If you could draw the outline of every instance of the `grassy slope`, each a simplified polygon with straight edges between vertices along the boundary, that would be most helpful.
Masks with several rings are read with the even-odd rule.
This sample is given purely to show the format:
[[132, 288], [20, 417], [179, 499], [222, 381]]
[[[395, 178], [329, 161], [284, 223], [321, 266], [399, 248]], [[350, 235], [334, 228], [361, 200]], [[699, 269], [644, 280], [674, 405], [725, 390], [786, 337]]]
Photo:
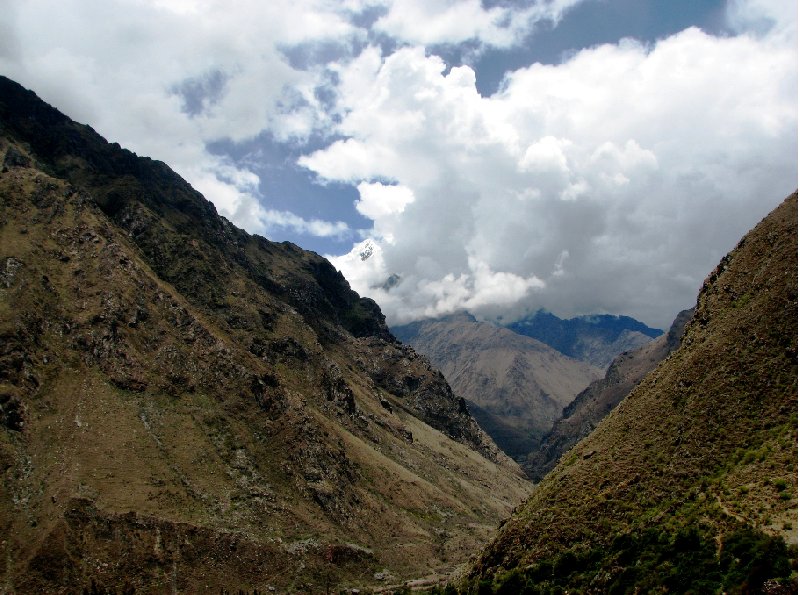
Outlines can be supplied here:
[[465, 588], [504, 592], [536, 592], [564, 588], [604, 592], [634, 589], [679, 591], [752, 589], [772, 575], [785, 576], [790, 572], [784, 541], [797, 544], [797, 197], [793, 195], [750, 232], [705, 281], [681, 347], [649, 375], [591, 435], [566, 455], [476, 561]]

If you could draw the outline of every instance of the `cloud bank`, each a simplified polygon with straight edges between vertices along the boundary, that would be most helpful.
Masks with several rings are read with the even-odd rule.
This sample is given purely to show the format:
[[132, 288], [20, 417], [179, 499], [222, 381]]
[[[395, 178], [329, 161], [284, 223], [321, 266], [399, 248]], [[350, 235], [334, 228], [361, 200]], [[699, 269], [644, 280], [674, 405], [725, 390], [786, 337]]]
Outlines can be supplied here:
[[[666, 326], [677, 311], [692, 304], [702, 279], [745, 232], [795, 188], [797, 177], [797, 72], [795, 8], [787, 2], [733, 3], [731, 14], [741, 33], [719, 38], [691, 28], [647, 47], [632, 40], [582, 50], [560, 65], [535, 65], [508, 73], [499, 91], [486, 98], [477, 93], [474, 72], [467, 66], [448, 69], [442, 60], [419, 47], [404, 47], [387, 56], [371, 46], [341, 70], [336, 107], [340, 139], [300, 159], [300, 163], [325, 180], [403, 189], [412, 197], [401, 210], [374, 205], [362, 212], [373, 220], [371, 262], [360, 259], [361, 243], [349, 254], [331, 258], [359, 291], [376, 299], [394, 323], [466, 308], [483, 315], [512, 317], [542, 306], [565, 316], [600, 311], [630, 314], [654, 325]], [[383, 282], [394, 273], [401, 282], [387, 288]]]

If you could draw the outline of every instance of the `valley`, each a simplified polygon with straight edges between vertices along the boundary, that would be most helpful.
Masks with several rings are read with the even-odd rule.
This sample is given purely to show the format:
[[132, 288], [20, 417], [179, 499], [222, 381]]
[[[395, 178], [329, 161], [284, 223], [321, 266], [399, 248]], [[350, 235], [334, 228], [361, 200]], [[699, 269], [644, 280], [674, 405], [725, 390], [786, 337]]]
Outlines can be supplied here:
[[602, 374], [600, 368], [567, 357], [541, 342], [486, 322], [480, 322], [466, 312], [446, 317], [392, 328], [393, 334], [430, 360], [444, 375], [457, 394], [465, 398], [479, 424], [510, 457], [522, 459], [537, 446], [539, 441], [578, 393]]
[[0, 519], [5, 560], [0, 589], [5, 593], [142, 593], [165, 592], [390, 593], [421, 589], [451, 593], [638, 592], [796, 592], [797, 563], [797, 193], [790, 196], [749, 232], [705, 279], [694, 308], [681, 312], [666, 333], [625, 316], [593, 315], [563, 320], [545, 310], [504, 325], [482, 321], [465, 311], [390, 328], [377, 302], [357, 294], [329, 260], [289, 242], [274, 242], [239, 229], [166, 164], [132, 153], [74, 121], [8, 78], [0, 77]]

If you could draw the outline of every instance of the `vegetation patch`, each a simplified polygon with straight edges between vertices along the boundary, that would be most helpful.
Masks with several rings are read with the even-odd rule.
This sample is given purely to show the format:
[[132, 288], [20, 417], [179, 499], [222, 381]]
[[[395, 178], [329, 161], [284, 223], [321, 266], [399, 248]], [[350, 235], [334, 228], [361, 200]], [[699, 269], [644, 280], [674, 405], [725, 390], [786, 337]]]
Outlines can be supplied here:
[[[796, 547], [789, 547], [781, 538], [772, 536], [742, 524], [726, 534], [719, 543], [707, 529], [685, 526], [672, 534], [656, 527], [637, 532], [617, 535], [609, 546], [603, 545], [587, 549], [578, 547], [538, 561], [530, 566], [498, 573], [493, 580], [477, 579], [465, 585], [461, 592], [473, 594], [545, 594], [581, 591], [587, 588], [604, 593], [660, 592], [681, 593], [756, 593], [766, 581], [788, 586], [796, 582]], [[439, 593], [456, 592], [453, 586]]]

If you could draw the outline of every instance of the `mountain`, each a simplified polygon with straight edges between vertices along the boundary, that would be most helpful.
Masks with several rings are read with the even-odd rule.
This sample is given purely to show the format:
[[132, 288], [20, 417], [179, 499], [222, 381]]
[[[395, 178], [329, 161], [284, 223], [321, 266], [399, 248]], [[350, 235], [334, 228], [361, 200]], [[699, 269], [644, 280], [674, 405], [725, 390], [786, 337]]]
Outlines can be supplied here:
[[4, 557], [3, 592], [157, 592], [242, 591], [317, 592], [383, 584], [449, 571], [489, 537], [496, 525], [530, 490], [520, 471], [480, 429], [438, 371], [392, 336], [376, 303], [358, 296], [326, 259], [288, 243], [274, 243], [238, 229], [216, 213], [214, 206], [162, 163], [137, 156], [67, 118], [12, 81], [0, 77], [0, 517]]
[[564, 356], [541, 342], [486, 322], [480, 322], [465, 311], [446, 317], [421, 321], [391, 329], [396, 336], [430, 359], [442, 372], [456, 393], [465, 398], [471, 411], [481, 426], [507, 454], [513, 457], [524, 457], [538, 444], [538, 440], [561, 414], [564, 407], [574, 399], [575, 395], [601, 374], [600, 369]]
[[625, 352], [615, 358], [607, 370], [604, 378], [594, 381], [575, 398], [563, 411], [562, 417], [556, 421], [551, 429], [539, 442], [538, 446], [530, 453], [522, 464], [528, 476], [537, 482], [555, 466], [561, 456], [592, 431], [646, 375], [679, 346], [681, 337], [694, 311], [690, 309], [680, 312], [667, 333], [632, 351]]
[[462, 587], [485, 593], [598, 592], [661, 592], [796, 593], [797, 521], [797, 356], [797, 192], [750, 231], [705, 280], [679, 348], [650, 373], [594, 431], [558, 463], [476, 559]]
[[532, 315], [505, 326], [511, 330], [519, 334], [537, 339], [568, 356], [605, 369], [616, 356], [623, 352], [632, 350], [647, 343], [663, 334], [662, 330], [648, 327], [644, 324], [630, 317], [609, 315], [588, 315], [564, 320], [542, 309]]

